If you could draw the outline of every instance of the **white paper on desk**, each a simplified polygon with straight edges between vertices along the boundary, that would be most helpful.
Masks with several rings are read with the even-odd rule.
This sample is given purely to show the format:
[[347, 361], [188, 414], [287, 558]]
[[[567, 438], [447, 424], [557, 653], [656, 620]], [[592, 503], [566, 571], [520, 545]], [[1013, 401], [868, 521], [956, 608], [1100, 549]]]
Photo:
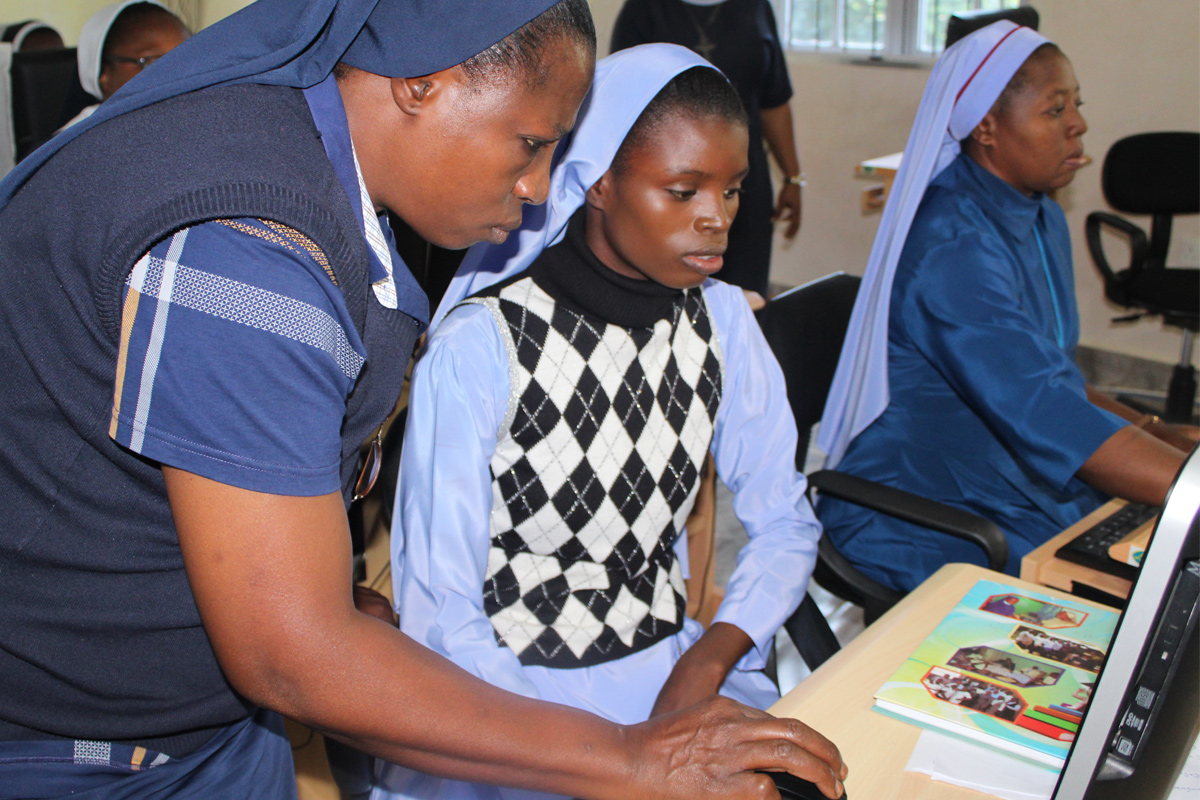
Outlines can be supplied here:
[[1194, 744], [1172, 791], [1168, 800], [1185, 800], [1200, 797], [1200, 738]]
[[1037, 765], [993, 749], [930, 730], [923, 730], [906, 767], [907, 771], [929, 775], [932, 779], [971, 789], [1010, 800], [1050, 800], [1060, 771]]

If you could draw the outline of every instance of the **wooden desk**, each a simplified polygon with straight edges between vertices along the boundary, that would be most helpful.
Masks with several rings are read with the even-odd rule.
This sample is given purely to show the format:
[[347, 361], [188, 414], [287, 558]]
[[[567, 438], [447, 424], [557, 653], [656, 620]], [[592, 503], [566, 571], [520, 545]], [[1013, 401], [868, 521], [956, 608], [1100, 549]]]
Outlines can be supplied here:
[[768, 710], [773, 714], [801, 719], [837, 744], [850, 770], [845, 787], [852, 800], [979, 800], [993, 796], [930, 779], [925, 775], [903, 771], [922, 729], [872, 710], [874, 693], [922, 642], [980, 578], [1000, 580], [1017, 587], [1087, 604], [1064, 592], [1037, 586], [974, 565], [952, 564], [944, 566], [799, 685]]
[[858, 177], [871, 178], [882, 182], [863, 190], [860, 206], [863, 214], [882, 209], [897, 173], [903, 156], [903, 151], [885, 156], [865, 160], [855, 165], [854, 173]]
[[[1023, 580], [1071, 592], [1073, 582], [1083, 583], [1119, 598], [1127, 598], [1132, 586], [1132, 581], [1095, 570], [1089, 567], [1061, 560], [1056, 557], [1057, 550], [1085, 530], [1126, 505], [1126, 500], [1115, 499], [1103, 505], [1095, 511], [1026, 555], [1022, 560], [1020, 575]], [[1154, 524], [1153, 520], [1139, 527], [1133, 535], [1138, 535], [1152, 528]]]

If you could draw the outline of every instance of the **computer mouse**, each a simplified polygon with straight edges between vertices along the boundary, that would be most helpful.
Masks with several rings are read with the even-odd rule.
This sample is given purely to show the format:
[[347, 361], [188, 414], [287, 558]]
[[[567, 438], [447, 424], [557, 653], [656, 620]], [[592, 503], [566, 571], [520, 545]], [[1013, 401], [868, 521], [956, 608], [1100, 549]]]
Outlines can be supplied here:
[[[767, 774], [774, 780], [783, 800], [829, 800], [814, 783], [785, 772], [768, 772]], [[840, 800], [848, 800], [848, 794], [844, 789]]]

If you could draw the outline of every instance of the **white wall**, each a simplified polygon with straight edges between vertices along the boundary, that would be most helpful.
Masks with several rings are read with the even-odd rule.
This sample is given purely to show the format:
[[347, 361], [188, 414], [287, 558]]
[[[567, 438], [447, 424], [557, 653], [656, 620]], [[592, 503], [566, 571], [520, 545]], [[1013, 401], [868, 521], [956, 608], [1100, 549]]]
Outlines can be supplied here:
[[[1100, 160], [1114, 141], [1132, 133], [1157, 130], [1200, 130], [1200, 4], [1192, 0], [1040, 0], [1037, 5], [1042, 13], [1042, 26], [1072, 60], [1085, 97], [1084, 113], [1090, 125], [1084, 144], [1098, 163], [1082, 171], [1067, 191], [1061, 193], [1075, 245], [1076, 284], [1085, 344], [1164, 361], [1177, 361], [1181, 338], [1177, 330], [1165, 327], [1157, 320], [1146, 320], [1130, 325], [1114, 325], [1109, 321], [1119, 310], [1103, 300], [1101, 282], [1088, 254], [1083, 236], [1085, 216], [1093, 210], [1106, 208], [1100, 189]], [[1196, 266], [1200, 259], [1200, 219], [1193, 217], [1175, 221], [1170, 264]], [[1148, 218], [1136, 221], [1148, 229]]]
[[248, 4], [248, 0], [201, 0], [201, 18], [204, 25], [209, 25], [242, 8]]
[[77, 45], [79, 31], [90, 16], [113, 0], [5, 0], [0, 5], [0, 22], [14, 22], [33, 18], [40, 19], [56, 27], [61, 33], [67, 46]]

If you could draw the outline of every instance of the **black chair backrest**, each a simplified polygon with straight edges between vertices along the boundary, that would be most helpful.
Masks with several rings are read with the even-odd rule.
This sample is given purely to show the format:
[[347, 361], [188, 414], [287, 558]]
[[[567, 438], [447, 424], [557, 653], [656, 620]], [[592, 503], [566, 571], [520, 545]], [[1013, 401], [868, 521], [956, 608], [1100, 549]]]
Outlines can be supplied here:
[[1105, 199], [1112, 208], [1123, 213], [1158, 215], [1194, 214], [1200, 212], [1200, 132], [1153, 132], [1133, 135], [1119, 140], [1112, 145], [1105, 157], [1101, 180]]
[[86, 106], [98, 102], [83, 90], [78, 77], [75, 47], [43, 50], [13, 52], [11, 67], [14, 137], [16, 141], [16, 160], [19, 161], [53, 136], [56, 131]]
[[851, 313], [861, 280], [858, 276], [836, 273], [776, 296], [756, 313], [764, 335], [784, 373], [788, 398], [797, 423], [799, 436], [796, 464], [798, 470], [803, 470], [812, 426], [820, 420], [837, 365]]
[[1038, 12], [1030, 6], [1024, 6], [1017, 8], [998, 11], [967, 11], [955, 13], [948, 18], [945, 43], [947, 48], [965, 36], [981, 28], [1001, 20], [1010, 20], [1017, 24], [1037, 30], [1039, 26], [1040, 18]]

